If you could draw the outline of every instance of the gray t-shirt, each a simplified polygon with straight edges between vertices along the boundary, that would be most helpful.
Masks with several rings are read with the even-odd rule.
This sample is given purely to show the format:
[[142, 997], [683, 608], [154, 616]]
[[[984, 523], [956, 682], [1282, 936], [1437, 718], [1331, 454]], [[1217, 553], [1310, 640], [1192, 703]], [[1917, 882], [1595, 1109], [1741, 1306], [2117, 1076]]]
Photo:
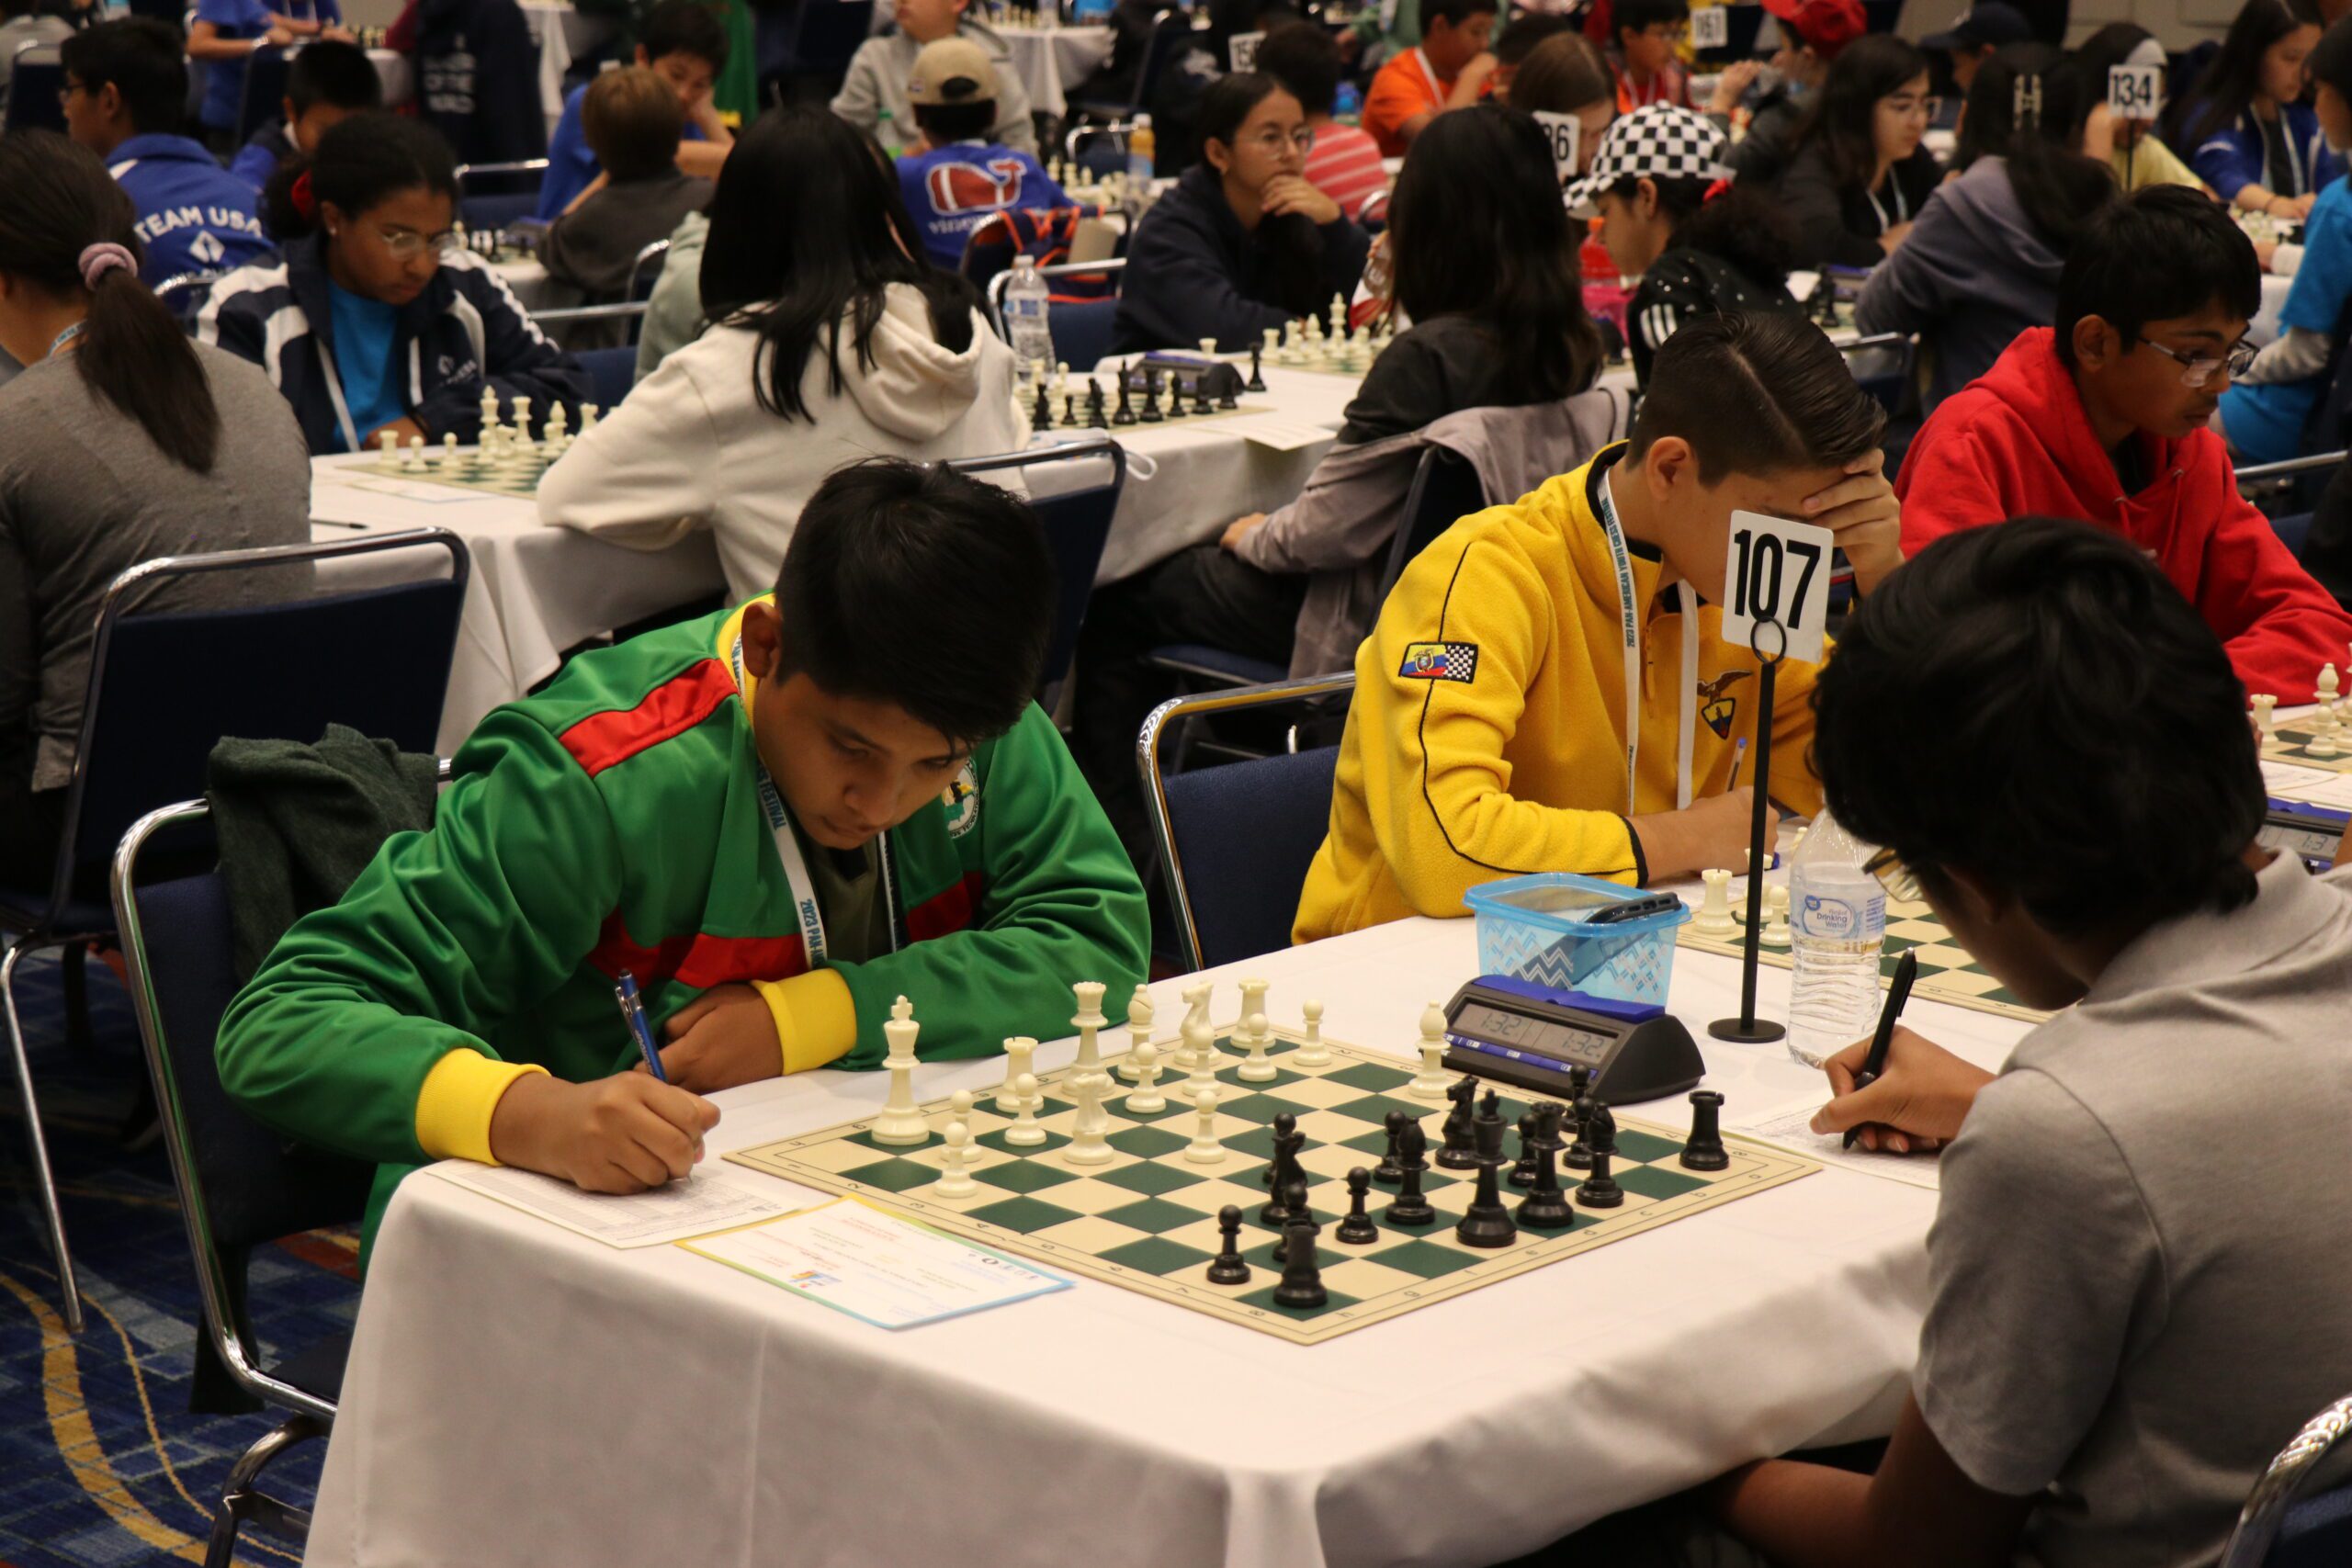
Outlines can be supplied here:
[[2199, 913], [2154, 928], [2116, 957], [2081, 1004], [2030, 1033], [1977, 1100], [1942, 1161], [1940, 1205], [1928, 1242], [1933, 1293], [1913, 1389], [1928, 1423], [1962, 1470], [1981, 1486], [2007, 1495], [2041, 1495], [2019, 1545], [2019, 1561], [2050, 1568], [2093, 1564], [2177, 1568], [2213, 1563], [2256, 1475], [2312, 1414], [2352, 1389], [2352, 1342], [2344, 1308], [2352, 1288], [2352, 870], [2313, 880], [2294, 855], [2280, 854], [2260, 874], [2256, 902], [2227, 916]]
[[[51, 790], [70, 783], [97, 611], [107, 587], [121, 570], [159, 557], [308, 542], [309, 538], [309, 453], [289, 406], [257, 367], [210, 346], [195, 344], [220, 416], [220, 440], [211, 473], [199, 475], [168, 458], [135, 421], [88, 391], [70, 355], [51, 355], [0, 389], [0, 728], [38, 732], [32, 788]], [[198, 609], [264, 602], [308, 591], [310, 570], [299, 568], [206, 575], [172, 581], [132, 601], [141, 612]], [[222, 670], [222, 680], [266, 679], [266, 671]]]

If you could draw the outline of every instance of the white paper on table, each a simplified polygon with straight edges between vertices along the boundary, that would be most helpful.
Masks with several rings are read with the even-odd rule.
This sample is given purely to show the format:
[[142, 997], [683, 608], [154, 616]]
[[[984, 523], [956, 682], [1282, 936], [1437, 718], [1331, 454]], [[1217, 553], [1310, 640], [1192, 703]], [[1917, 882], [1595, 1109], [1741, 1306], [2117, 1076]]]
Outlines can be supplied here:
[[1333, 441], [1336, 432], [1331, 426], [1264, 415], [1249, 415], [1225, 423], [1226, 433], [1238, 435], [1251, 444], [1279, 452], [1297, 451]]
[[553, 1177], [513, 1168], [449, 1161], [425, 1168], [434, 1175], [605, 1245], [622, 1249], [650, 1247], [769, 1220], [822, 1202], [824, 1194], [798, 1184], [731, 1167], [698, 1168], [687, 1179], [634, 1195], [590, 1193]]
[[1820, 1134], [1810, 1131], [1810, 1121], [1825, 1100], [1815, 1094], [1801, 1100], [1786, 1102], [1745, 1120], [1725, 1119], [1723, 1130], [1772, 1145], [1819, 1162], [1925, 1189], [1939, 1190], [1939, 1165], [1934, 1156], [1872, 1153], [1859, 1146], [1849, 1151], [1843, 1147], [1843, 1134]]
[[848, 1197], [787, 1217], [678, 1245], [874, 1325], [894, 1330], [952, 1318], [1070, 1288], [1070, 1281]]
[[2352, 775], [2265, 759], [2261, 765], [2267, 791], [2276, 796], [2341, 808], [2352, 808]]

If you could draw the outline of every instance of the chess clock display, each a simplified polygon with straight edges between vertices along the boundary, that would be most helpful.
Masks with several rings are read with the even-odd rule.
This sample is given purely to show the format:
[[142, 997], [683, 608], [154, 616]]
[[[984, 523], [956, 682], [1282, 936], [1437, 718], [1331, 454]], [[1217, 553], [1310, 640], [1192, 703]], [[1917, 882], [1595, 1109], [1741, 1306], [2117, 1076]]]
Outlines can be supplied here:
[[1634, 1103], [1682, 1092], [1698, 1085], [1706, 1067], [1690, 1031], [1662, 1007], [1559, 990], [1513, 976], [1489, 974], [1463, 986], [1446, 1007], [1446, 1067], [1553, 1096], [1572, 1093], [1572, 1075], [1580, 1071], [1590, 1082], [1587, 1092], [1602, 1104]]
[[2299, 855], [2311, 871], [2317, 872], [2332, 866], [2348, 822], [2352, 824], [2352, 813], [2310, 803], [2273, 797], [2269, 800], [2264, 824], [2257, 833], [2257, 841], [2269, 848]]

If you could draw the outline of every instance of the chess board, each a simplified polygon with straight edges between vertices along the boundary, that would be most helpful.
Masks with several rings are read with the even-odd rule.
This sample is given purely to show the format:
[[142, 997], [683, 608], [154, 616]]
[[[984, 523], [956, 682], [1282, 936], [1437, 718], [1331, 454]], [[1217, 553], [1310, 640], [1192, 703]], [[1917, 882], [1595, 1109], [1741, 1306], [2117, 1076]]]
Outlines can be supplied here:
[[479, 447], [459, 447], [453, 461], [445, 461], [440, 447], [425, 447], [421, 467], [384, 470], [374, 459], [350, 465], [350, 471], [356, 476], [370, 476], [390, 481], [435, 484], [457, 489], [529, 499], [534, 498], [541, 477], [555, 460], [541, 446], [513, 462], [484, 461]]
[[[1139, 415], [1136, 423], [1126, 425], [1112, 424], [1114, 434], [1201, 424], [1222, 419], [1278, 412], [1272, 403], [1238, 400], [1236, 409], [1214, 409], [1204, 414], [1188, 411], [1180, 416], [1167, 413], [1167, 399], [1164, 391], [1161, 400], [1162, 418], [1155, 423], [1140, 421], [1141, 395], [1132, 395], [1129, 408]], [[1057, 402], [1053, 430], [1077, 432], [1087, 428], [1087, 409], [1082, 387], [1078, 395], [1078, 423], [1066, 423]], [[1106, 387], [1106, 419], [1115, 414], [1117, 404], [1115, 390]]]
[[2352, 733], [2340, 732], [2337, 739], [2338, 754], [2332, 756], [2312, 756], [2305, 749], [2317, 731], [2315, 717], [2308, 716], [2274, 722], [2274, 735], [2263, 740], [2260, 750], [2265, 759], [2340, 773], [2352, 773]]
[[[871, 1119], [735, 1152], [729, 1160], [827, 1191], [857, 1195], [963, 1238], [1301, 1344], [1315, 1344], [1814, 1173], [1814, 1161], [1725, 1134], [1730, 1167], [1716, 1173], [1680, 1168], [1681, 1131], [1620, 1117], [1614, 1175], [1626, 1194], [1622, 1208], [1577, 1211], [1568, 1230], [1525, 1231], [1503, 1249], [1464, 1247], [1453, 1234], [1475, 1190], [1476, 1174], [1434, 1165], [1446, 1104], [1407, 1095], [1411, 1073], [1392, 1059], [1327, 1040], [1330, 1061], [1316, 1068], [1295, 1065], [1301, 1036], [1275, 1029], [1273, 1081], [1250, 1083], [1237, 1076], [1244, 1055], [1221, 1034], [1216, 1133], [1227, 1152], [1219, 1164], [1194, 1164], [1183, 1157], [1199, 1116], [1172, 1089], [1185, 1081], [1181, 1072], [1162, 1076], [1169, 1109], [1148, 1116], [1127, 1112], [1124, 1079], [1106, 1100], [1113, 1160], [1083, 1168], [1062, 1159], [1077, 1111], [1059, 1073], [1040, 1076], [1046, 1145], [1012, 1146], [1002, 1135], [1012, 1119], [989, 1095], [977, 1100], [970, 1122], [976, 1195], [952, 1201], [936, 1197], [950, 1101], [922, 1106], [933, 1132], [922, 1145], [887, 1145], [871, 1137]], [[1259, 1222], [1277, 1114], [1296, 1117], [1328, 1303], [1315, 1310], [1278, 1307], [1272, 1298], [1282, 1269], [1270, 1257], [1278, 1235]], [[1422, 1184], [1436, 1223], [1407, 1230], [1380, 1219], [1397, 1190], [1374, 1184], [1366, 1210], [1382, 1230], [1377, 1241], [1349, 1247], [1333, 1235], [1347, 1209], [1346, 1171], [1377, 1165], [1385, 1149], [1385, 1118], [1395, 1110], [1426, 1120], [1431, 1161]], [[1243, 1209], [1242, 1251], [1253, 1278], [1234, 1287], [1209, 1284], [1205, 1268], [1222, 1247], [1216, 1214], [1227, 1203]], [[1530, 1102], [1504, 1095], [1500, 1111], [1512, 1127]], [[1515, 1209], [1525, 1190], [1502, 1184], [1505, 1204]], [[1580, 1171], [1560, 1172], [1572, 1201]], [[1181, 1046], [1161, 1043], [1162, 1063]]]
[[[1928, 905], [1888, 897], [1886, 907], [1886, 931], [1881, 963], [1882, 985], [1891, 980], [1903, 952], [1917, 951], [1920, 964], [1912, 992], [1914, 998], [1929, 999], [2028, 1021], [2041, 1021], [2049, 1014], [2024, 1006], [1956, 942]], [[1699, 934], [1687, 923], [1678, 930], [1678, 946], [1738, 959], [1744, 955], [1744, 931], [1720, 937]], [[1787, 971], [1793, 965], [1791, 949], [1766, 947], [1759, 950], [1759, 963]], [[1735, 899], [1735, 915], [1743, 913], [1740, 899]]]

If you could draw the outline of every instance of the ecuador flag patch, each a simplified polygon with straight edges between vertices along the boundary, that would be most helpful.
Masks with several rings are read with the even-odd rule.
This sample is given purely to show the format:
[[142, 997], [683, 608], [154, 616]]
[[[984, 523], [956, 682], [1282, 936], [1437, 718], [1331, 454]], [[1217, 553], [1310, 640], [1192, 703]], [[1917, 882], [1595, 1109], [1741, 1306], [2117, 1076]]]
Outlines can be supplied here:
[[1408, 645], [1399, 671], [1399, 678], [1450, 681], [1468, 683], [1474, 680], [1478, 660], [1478, 645], [1465, 642], [1425, 642]]

